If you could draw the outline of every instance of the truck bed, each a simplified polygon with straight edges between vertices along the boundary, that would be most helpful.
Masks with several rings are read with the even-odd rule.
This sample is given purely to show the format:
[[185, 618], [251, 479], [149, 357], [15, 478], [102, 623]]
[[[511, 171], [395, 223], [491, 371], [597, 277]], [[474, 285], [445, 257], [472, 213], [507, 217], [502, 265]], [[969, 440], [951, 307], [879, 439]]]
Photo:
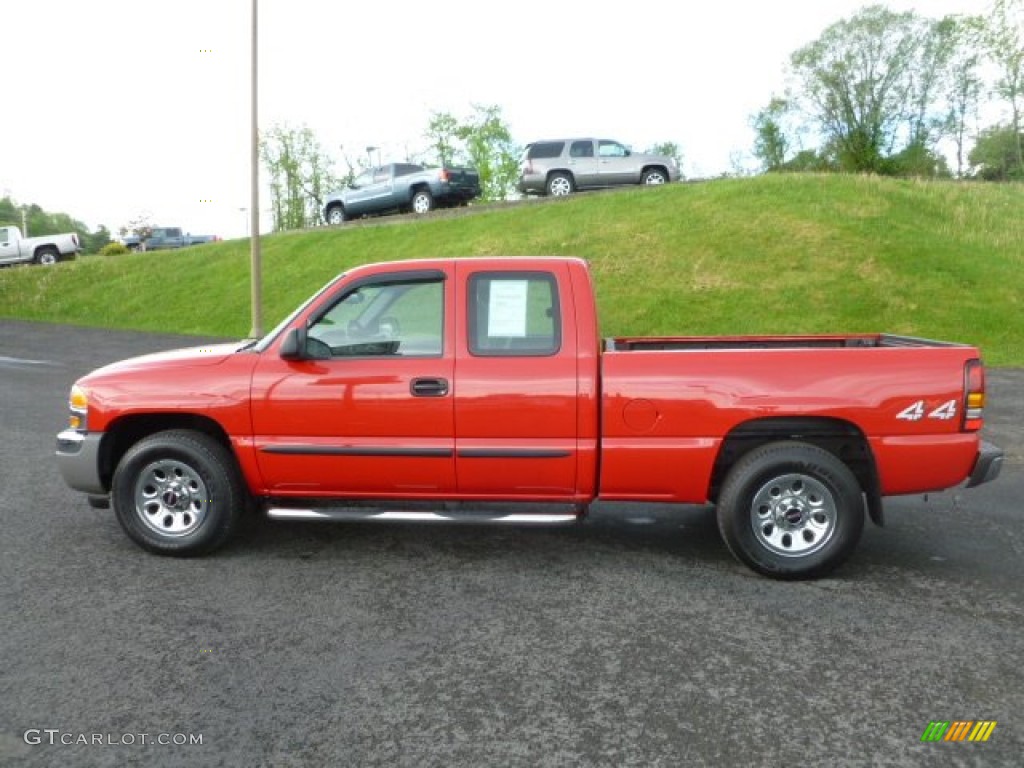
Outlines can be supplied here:
[[862, 334], [856, 335], [733, 336], [707, 337], [613, 337], [605, 341], [605, 350], [619, 352], [637, 351], [708, 350], [843, 348], [904, 348], [959, 347], [963, 344], [888, 334]]

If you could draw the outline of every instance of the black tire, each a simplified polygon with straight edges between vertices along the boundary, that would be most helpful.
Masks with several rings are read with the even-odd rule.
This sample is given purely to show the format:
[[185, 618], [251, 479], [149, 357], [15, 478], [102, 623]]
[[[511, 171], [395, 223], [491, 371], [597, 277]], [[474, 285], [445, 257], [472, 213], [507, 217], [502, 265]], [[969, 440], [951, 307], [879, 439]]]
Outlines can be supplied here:
[[127, 535], [141, 547], [157, 554], [184, 556], [204, 554], [223, 545], [235, 530], [246, 507], [247, 498], [237, 465], [229, 450], [216, 440], [200, 432], [188, 430], [169, 430], [154, 434], [139, 441], [126, 452], [115, 470], [111, 490], [111, 499], [118, 520]]
[[778, 579], [804, 579], [822, 576], [839, 566], [851, 555], [859, 540], [864, 526], [864, 504], [860, 485], [848, 467], [831, 453], [807, 443], [786, 441], [764, 445], [743, 456], [729, 472], [722, 486], [717, 505], [718, 526], [725, 543], [734, 556], [760, 574]]
[[559, 172], [551, 175], [548, 179], [545, 186], [545, 194], [548, 196], [566, 196], [575, 191], [575, 184], [572, 176], [566, 173]]
[[660, 168], [652, 168], [643, 172], [641, 179], [641, 184], [646, 185], [661, 185], [667, 183], [669, 179], [668, 174]]
[[340, 205], [333, 205], [328, 208], [327, 215], [327, 223], [330, 225], [339, 225], [345, 222], [347, 218], [344, 208]]
[[56, 264], [60, 259], [60, 255], [58, 250], [51, 246], [44, 246], [36, 251], [34, 259], [37, 264], [47, 266]]
[[434, 207], [434, 200], [430, 192], [425, 189], [419, 189], [414, 192], [410, 201], [410, 208], [413, 213], [418, 214], [425, 214], [431, 211]]

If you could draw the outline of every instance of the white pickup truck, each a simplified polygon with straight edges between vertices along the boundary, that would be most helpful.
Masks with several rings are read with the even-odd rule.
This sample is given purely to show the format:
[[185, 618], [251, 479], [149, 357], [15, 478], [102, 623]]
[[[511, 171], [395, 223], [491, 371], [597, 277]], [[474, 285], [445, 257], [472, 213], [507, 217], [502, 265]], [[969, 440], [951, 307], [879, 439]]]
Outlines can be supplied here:
[[51, 265], [62, 259], [73, 259], [82, 250], [77, 233], [66, 233], [27, 238], [22, 237], [20, 229], [14, 226], [0, 226], [0, 264], [33, 263], [44, 265]]

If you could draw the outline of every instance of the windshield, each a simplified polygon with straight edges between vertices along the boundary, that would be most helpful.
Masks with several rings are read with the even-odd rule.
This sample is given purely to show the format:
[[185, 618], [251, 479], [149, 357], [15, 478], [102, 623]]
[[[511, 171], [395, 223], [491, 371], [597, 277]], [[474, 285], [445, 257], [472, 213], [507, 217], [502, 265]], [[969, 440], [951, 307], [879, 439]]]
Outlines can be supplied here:
[[[263, 352], [283, 330], [313, 302], [332, 287], [346, 275], [343, 273], [330, 281], [292, 312], [273, 329], [255, 343], [254, 349], [258, 352]], [[253, 346], [251, 344], [241, 348], [245, 350]]]

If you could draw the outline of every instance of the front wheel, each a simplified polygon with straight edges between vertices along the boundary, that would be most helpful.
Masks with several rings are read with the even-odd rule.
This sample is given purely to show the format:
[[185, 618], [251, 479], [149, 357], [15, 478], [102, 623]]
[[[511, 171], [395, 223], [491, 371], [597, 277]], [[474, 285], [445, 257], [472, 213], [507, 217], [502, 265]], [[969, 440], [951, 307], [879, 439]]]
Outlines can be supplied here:
[[844, 562], [856, 547], [864, 526], [864, 507], [860, 485], [848, 467], [830, 452], [806, 443], [787, 441], [765, 445], [748, 453], [731, 469], [722, 487], [717, 504], [718, 525], [726, 545], [737, 558], [759, 573], [779, 579], [813, 578], [826, 574]]
[[245, 492], [234, 459], [226, 447], [208, 435], [190, 430], [167, 430], [142, 439], [127, 451], [115, 470], [111, 490], [111, 498], [117, 518], [126, 534], [141, 547], [159, 554], [186, 556], [206, 553], [224, 544], [237, 526], [245, 507]]
[[421, 189], [416, 191], [412, 197], [410, 206], [412, 211], [417, 214], [425, 214], [432, 210], [434, 206], [434, 201], [429, 191]]

